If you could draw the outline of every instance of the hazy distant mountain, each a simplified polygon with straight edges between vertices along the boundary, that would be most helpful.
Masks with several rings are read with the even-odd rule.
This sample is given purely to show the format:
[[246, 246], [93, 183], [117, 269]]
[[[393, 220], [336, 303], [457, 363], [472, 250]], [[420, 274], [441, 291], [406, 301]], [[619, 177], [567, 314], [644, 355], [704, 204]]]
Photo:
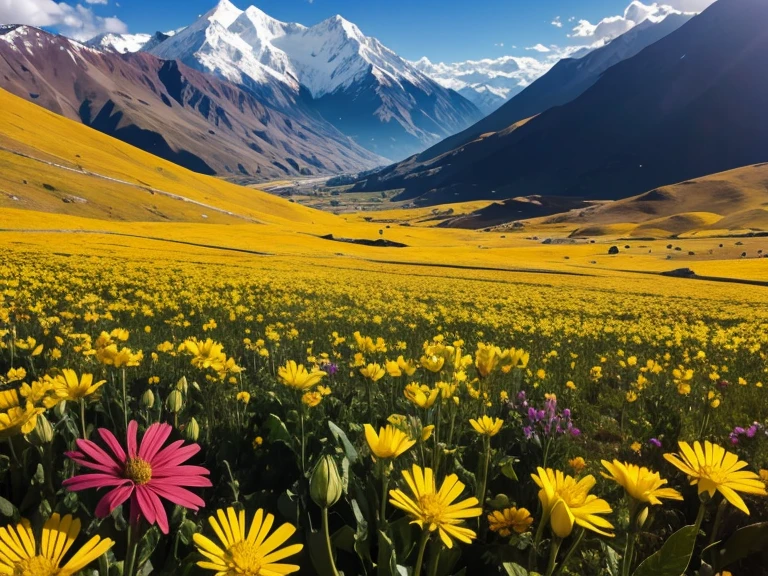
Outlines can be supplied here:
[[363, 146], [381, 155], [396, 158], [417, 152], [449, 135], [466, 128], [482, 116], [473, 104], [456, 92], [444, 88], [373, 38], [365, 36], [355, 25], [337, 15], [311, 27], [277, 21], [253, 6], [242, 12], [227, 0], [222, 0], [218, 5], [181, 32], [149, 49], [151, 53], [163, 59], [175, 59], [244, 86], [273, 105], [288, 109], [302, 101]]
[[307, 174], [328, 174], [370, 168], [380, 163], [381, 159], [358, 145], [304, 107], [298, 106], [290, 114], [260, 101], [240, 86], [173, 61], [163, 61], [148, 53], [117, 54], [113, 51], [97, 50], [69, 39], [26, 26], [0, 27], [0, 87], [57, 113], [78, 121], [154, 154], [201, 173], [266, 179]]

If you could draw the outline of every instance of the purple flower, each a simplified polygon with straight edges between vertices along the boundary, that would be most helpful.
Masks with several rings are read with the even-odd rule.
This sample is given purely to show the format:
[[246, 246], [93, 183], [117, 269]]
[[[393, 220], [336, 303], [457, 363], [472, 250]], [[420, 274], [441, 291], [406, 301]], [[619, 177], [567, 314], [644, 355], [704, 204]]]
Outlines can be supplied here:
[[580, 435], [580, 431], [578, 428], [574, 427], [569, 427], [570, 432], [572, 436], [576, 437]]
[[526, 439], [530, 439], [531, 438], [533, 434], [532, 428], [531, 426], [527, 426], [523, 429]]
[[757, 426], [753, 425], [749, 427], [746, 431], [746, 435], [748, 438], [752, 438], [756, 435], [757, 431]]
[[567, 408], [563, 410], [563, 417], [567, 419], [568, 419], [571, 417], [571, 413], [570, 409]]
[[745, 433], [745, 429], [737, 426], [737, 427], [734, 428], [733, 433], [734, 434], [738, 436], [738, 435], [742, 435]]
[[657, 438], [651, 438], [649, 442], [652, 445], [657, 448], [659, 448], [663, 445], [662, 444]]
[[338, 367], [336, 364], [332, 363], [328, 363], [328, 364], [324, 366], [324, 370], [327, 374], [331, 376], [335, 375], [338, 371]]

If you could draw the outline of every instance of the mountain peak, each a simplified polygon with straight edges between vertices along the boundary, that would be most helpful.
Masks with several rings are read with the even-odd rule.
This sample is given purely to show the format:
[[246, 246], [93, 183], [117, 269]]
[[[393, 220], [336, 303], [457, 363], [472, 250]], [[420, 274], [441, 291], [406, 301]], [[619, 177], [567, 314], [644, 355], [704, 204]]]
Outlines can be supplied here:
[[244, 12], [238, 8], [229, 0], [220, 0], [217, 5], [202, 17], [201, 19], [206, 19], [212, 22], [217, 22], [226, 28], [229, 26]]

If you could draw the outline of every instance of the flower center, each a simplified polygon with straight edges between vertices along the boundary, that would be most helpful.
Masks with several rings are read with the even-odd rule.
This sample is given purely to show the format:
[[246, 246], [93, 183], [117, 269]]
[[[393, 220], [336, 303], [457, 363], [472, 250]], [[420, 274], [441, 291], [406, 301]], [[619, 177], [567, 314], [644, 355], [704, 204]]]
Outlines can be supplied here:
[[261, 576], [261, 572], [263, 560], [263, 556], [257, 547], [253, 546], [246, 541], [241, 541], [232, 546], [228, 551], [231, 558], [229, 565], [230, 569], [227, 575]]
[[125, 464], [124, 471], [125, 477], [131, 480], [138, 485], [143, 485], [148, 483], [152, 477], [152, 469], [150, 464], [144, 460], [139, 458], [133, 458], [127, 460]]
[[713, 467], [705, 465], [699, 468], [700, 482], [707, 491], [710, 491], [715, 489], [726, 481], [727, 476], [720, 467]]
[[59, 571], [58, 566], [51, 560], [43, 556], [37, 556], [29, 558], [23, 559], [14, 566], [13, 576], [56, 576]]
[[[419, 506], [423, 514], [425, 523], [432, 525], [441, 524], [444, 508], [443, 506], [435, 494], [425, 494], [419, 498]], [[429, 530], [435, 530], [431, 525]]]

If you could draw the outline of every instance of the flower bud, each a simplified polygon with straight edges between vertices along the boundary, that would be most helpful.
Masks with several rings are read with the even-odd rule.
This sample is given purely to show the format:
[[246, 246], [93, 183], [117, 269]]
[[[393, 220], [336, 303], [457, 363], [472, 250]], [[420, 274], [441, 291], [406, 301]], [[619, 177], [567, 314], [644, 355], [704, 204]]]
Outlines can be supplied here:
[[334, 505], [340, 498], [342, 494], [342, 483], [337, 466], [334, 460], [331, 456], [326, 455], [321, 458], [316, 465], [312, 473], [310, 481], [310, 496], [315, 503], [322, 508], [328, 508]]
[[173, 390], [169, 395], [166, 400], [166, 406], [169, 412], [173, 413], [177, 413], [181, 411], [183, 407], [183, 398], [182, 393], [178, 390]]
[[62, 401], [54, 406], [54, 413], [56, 417], [60, 420], [66, 415], [67, 409], [67, 401]]
[[183, 434], [186, 439], [191, 442], [196, 442], [198, 439], [200, 431], [199, 424], [193, 416], [185, 428]]
[[641, 530], [646, 521], [648, 517], [649, 512], [649, 508], [645, 507], [638, 515], [636, 521], [637, 529]]
[[182, 376], [178, 381], [176, 385], [177, 390], [182, 391], [185, 395], [188, 391], [188, 383], [186, 377], [187, 376]]
[[27, 439], [35, 446], [40, 446], [52, 442], [54, 434], [53, 428], [50, 423], [45, 417], [44, 415], [38, 415], [35, 428], [27, 435]]
[[147, 389], [141, 396], [141, 405], [143, 408], [150, 409], [154, 406], [155, 400], [155, 395], [151, 389]]

